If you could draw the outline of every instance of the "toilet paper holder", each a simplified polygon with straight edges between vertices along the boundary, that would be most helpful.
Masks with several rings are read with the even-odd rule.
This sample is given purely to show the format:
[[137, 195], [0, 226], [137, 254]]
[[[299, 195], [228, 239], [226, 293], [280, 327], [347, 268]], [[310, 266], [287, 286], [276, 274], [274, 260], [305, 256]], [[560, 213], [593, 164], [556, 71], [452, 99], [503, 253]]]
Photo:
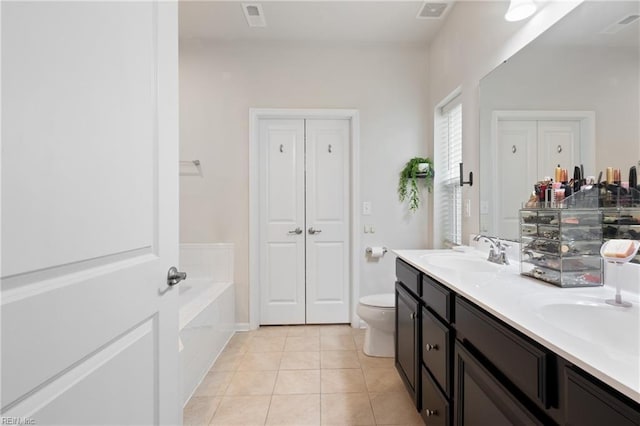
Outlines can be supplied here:
[[[371, 255], [373, 251], [372, 248], [373, 247], [367, 247], [365, 250], [365, 251], [367, 255]], [[386, 247], [382, 247], [383, 253], [384, 255], [388, 251]]]

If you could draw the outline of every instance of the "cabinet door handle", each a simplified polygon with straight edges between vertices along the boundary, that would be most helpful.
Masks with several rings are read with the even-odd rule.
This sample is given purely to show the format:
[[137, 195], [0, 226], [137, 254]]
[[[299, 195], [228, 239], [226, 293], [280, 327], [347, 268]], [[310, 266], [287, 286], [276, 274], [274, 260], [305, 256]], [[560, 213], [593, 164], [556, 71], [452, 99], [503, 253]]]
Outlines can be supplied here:
[[303, 231], [302, 230], [300, 227], [295, 228], [297, 229], [287, 232], [290, 234], [298, 234], [296, 235], [302, 234]]
[[426, 351], [437, 350], [439, 349], [437, 344], [427, 344], [426, 343], [425, 348]]
[[425, 409], [425, 415], [428, 417], [435, 416], [439, 415], [438, 414], [437, 410], [435, 410]]
[[416, 317], [416, 313], [414, 312], [412, 312], [409, 317], [410, 317], [410, 319], [414, 320]]

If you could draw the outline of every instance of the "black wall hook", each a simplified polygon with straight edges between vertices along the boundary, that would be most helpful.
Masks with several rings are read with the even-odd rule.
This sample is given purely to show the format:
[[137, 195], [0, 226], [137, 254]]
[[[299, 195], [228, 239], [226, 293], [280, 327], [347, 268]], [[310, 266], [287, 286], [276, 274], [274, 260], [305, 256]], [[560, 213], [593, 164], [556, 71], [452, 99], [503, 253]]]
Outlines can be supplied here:
[[469, 184], [467, 185], [472, 186], [473, 184], [473, 172], [469, 172], [469, 179], [468, 181], [464, 181], [464, 174], [463, 167], [463, 163], [459, 163], [460, 171], [460, 186], [464, 186], [465, 184]]

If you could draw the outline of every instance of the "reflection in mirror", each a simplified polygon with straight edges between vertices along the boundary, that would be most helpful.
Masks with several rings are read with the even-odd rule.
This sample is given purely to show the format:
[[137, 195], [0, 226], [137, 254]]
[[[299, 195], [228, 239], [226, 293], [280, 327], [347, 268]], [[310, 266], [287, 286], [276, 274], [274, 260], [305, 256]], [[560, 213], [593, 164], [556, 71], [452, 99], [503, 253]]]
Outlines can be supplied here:
[[535, 183], [547, 176], [553, 177], [558, 164], [573, 177], [574, 166], [582, 165], [586, 176], [598, 177], [599, 172], [611, 167], [622, 169], [622, 181], [627, 181], [630, 166], [640, 166], [640, 45], [640, 1], [586, 1], [542, 35], [480, 81], [480, 232], [512, 240], [518, 240], [518, 209], [529, 199]]

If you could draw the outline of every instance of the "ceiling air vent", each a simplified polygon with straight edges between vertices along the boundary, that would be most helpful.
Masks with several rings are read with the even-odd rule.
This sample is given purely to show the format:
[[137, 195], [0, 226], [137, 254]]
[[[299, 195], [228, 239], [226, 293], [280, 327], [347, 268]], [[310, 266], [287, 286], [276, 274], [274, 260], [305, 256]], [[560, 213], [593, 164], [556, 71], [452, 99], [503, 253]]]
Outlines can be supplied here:
[[603, 29], [600, 33], [607, 34], [614, 34], [620, 31], [639, 19], [640, 19], [640, 15], [634, 14], [623, 17], [622, 19], [621, 19]]
[[444, 2], [425, 2], [416, 17], [416, 18], [421, 19], [437, 19], [441, 18], [444, 14], [449, 4]]
[[242, 6], [245, 17], [249, 26], [252, 27], [265, 27], [266, 23], [263, 10], [261, 4], [257, 3], [243, 3]]

